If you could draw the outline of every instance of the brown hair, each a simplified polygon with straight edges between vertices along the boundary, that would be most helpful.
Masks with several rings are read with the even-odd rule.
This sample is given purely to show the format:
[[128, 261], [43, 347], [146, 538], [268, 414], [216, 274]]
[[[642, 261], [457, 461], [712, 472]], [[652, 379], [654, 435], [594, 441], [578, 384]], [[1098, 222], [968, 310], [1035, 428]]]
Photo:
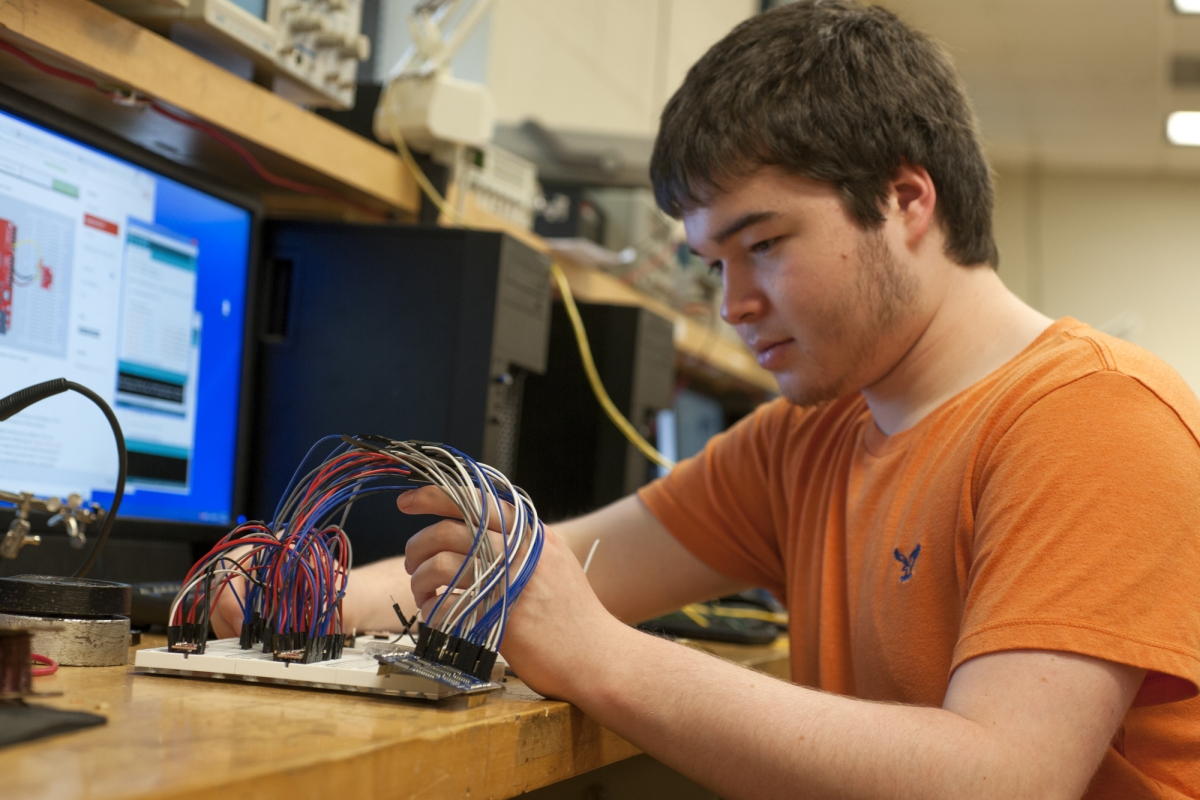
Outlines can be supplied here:
[[850, 215], [866, 229], [883, 223], [881, 204], [887, 200], [887, 185], [904, 161], [927, 169], [938, 191], [937, 213], [945, 234], [947, 255], [961, 265], [999, 262], [992, 234], [993, 191], [990, 171], [982, 152], [973, 111], [947, 53], [883, 8], [863, 6], [852, 0], [800, 0], [751, 17], [714, 46], [690, 69], [683, 84], [665, 107], [649, 170], [660, 207], [674, 217], [706, 203], [723, 185], [769, 165], [836, 186]]

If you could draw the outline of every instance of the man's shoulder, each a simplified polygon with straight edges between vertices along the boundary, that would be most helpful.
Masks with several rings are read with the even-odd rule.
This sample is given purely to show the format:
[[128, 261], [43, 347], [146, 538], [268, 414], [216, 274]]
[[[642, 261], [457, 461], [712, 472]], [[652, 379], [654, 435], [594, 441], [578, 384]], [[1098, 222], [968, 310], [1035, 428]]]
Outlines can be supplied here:
[[[1120, 397], [1124, 405], [1113, 405], [1110, 413], [1119, 414], [1135, 411], [1127, 406], [1131, 399], [1141, 404], [1166, 406], [1200, 442], [1200, 400], [1179, 373], [1159, 357], [1132, 343], [1104, 333], [1084, 323], [1067, 318], [1055, 323], [1018, 362], [1006, 382], [1008, 390], [1023, 395], [1029, 407], [1054, 393], [1085, 390], [1093, 396], [1109, 393]], [[1137, 389], [1130, 393], [1128, 384], [1133, 384]]]

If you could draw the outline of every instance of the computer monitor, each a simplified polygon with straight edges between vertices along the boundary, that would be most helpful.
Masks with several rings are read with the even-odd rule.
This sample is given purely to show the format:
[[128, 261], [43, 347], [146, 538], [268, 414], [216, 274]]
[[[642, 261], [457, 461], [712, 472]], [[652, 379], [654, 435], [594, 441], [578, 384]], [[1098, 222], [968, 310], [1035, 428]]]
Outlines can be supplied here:
[[[110, 403], [121, 423], [128, 447], [128, 479], [115, 536], [137, 529], [139, 535], [216, 533], [240, 514], [239, 451], [244, 416], [251, 272], [257, 214], [253, 206], [229, 194], [201, 188], [171, 164], [98, 133], [70, 124], [30, 103], [15, 103], [7, 95], [0, 104], [0, 396], [60, 376], [85, 384]], [[69, 393], [45, 400], [0, 425], [0, 488], [63, 497], [72, 492], [108, 507], [116, 482], [117, 462], [112, 433], [97, 410], [77, 395]]]

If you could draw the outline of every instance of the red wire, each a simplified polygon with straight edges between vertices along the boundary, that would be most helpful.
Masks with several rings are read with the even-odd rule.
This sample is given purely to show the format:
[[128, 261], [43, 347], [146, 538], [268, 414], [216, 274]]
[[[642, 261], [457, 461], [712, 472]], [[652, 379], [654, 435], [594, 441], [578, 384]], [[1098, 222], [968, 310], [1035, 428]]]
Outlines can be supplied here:
[[[388, 219], [389, 215], [337, 191], [292, 180], [275, 174], [265, 168], [249, 150], [217, 128], [200, 121], [184, 117], [170, 110], [158, 100], [151, 98], [148, 104], [155, 112], [177, 123], [201, 132], [229, 149], [242, 160], [263, 180], [272, 185], [299, 193], [323, 197], [345, 203], [368, 215], [380, 219]], [[45, 73], [95, 90], [115, 100], [128, 98], [124, 94], [103, 88], [95, 80], [83, 75], [56, 67], [4, 41], [0, 41], [0, 49], [12, 54], [33, 67]]]
[[[233, 535], [246, 530], [258, 530], [269, 533], [266, 529], [259, 525], [247, 525], [236, 528], [228, 534], [211, 549], [210, 554], [226, 549], [234, 548], [249, 544], [275, 545], [279, 543], [273, 538], [264, 537], [260, 538], [247, 537], [239, 540], [230, 540]], [[184, 579], [184, 585], [190, 583], [203, 563], [207, 562], [207, 558], [203, 561], [197, 562], [189, 570]]]
[[34, 677], [42, 677], [52, 675], [58, 670], [59, 666], [58, 662], [46, 656], [32, 653], [30, 657], [32, 662], [45, 665], [42, 667], [36, 667], [31, 669], [31, 675]]
[[[252, 530], [267, 531], [261, 525], [249, 524], [234, 529], [228, 534], [210, 551], [209, 555], [228, 549], [241, 547], [247, 545], [260, 545], [243, 556], [244, 559], [254, 554], [264, 546], [271, 546], [279, 544], [274, 538], [254, 538], [248, 537], [236, 540], [230, 540], [234, 535], [245, 530]], [[170, 623], [177, 624], [185, 621], [190, 622], [195, 622], [195, 615], [201, 599], [201, 587], [196, 587], [193, 591], [191, 607], [185, 612], [186, 603], [181, 603], [175, 612], [179, 623], [173, 618]], [[210, 559], [206, 558], [194, 564], [185, 577], [183, 585], [189, 584], [202, 564], [207, 564]], [[218, 592], [211, 605], [215, 605], [226, 585], [224, 581], [219, 584]]]
[[[217, 607], [225, 589], [230, 586], [230, 580], [232, 576], [227, 575], [217, 580], [217, 588], [209, 605], [210, 609]], [[202, 599], [198, 586], [193, 595], [192, 607], [187, 618], [189, 622], [194, 621], [195, 615]], [[264, 548], [260, 546], [241, 557], [238, 561], [239, 565], [245, 560], [251, 557]], [[266, 568], [263, 564], [262, 566], [242, 567], [249, 574], [256, 573]], [[214, 548], [200, 563], [207, 563], [211, 561], [211, 557], [218, 549]], [[176, 615], [182, 617], [183, 611], [183, 604], [181, 603]], [[278, 544], [273, 540], [269, 540], [271, 545]], [[243, 545], [240, 541], [231, 545]], [[250, 587], [246, 586], [242, 591], [246, 591]]]
[[[264, 582], [264, 605], [267, 617], [277, 619], [280, 628], [310, 629], [317, 613], [327, 608], [326, 603], [343, 591], [348, 581], [348, 572], [335, 551], [342, 557], [349, 551], [348, 537], [340, 527], [333, 525], [315, 533], [325, 544], [321, 548], [306, 534], [312, 517], [327, 499], [349, 483], [382, 475], [410, 476], [411, 470], [393, 460], [369, 453], [348, 452], [327, 462], [309, 483], [300, 502], [307, 511], [295, 518], [283, 538], [276, 540], [270, 530], [259, 523], [248, 523], [236, 528], [220, 540], [205, 558], [193, 565], [185, 579], [185, 585], [189, 585], [202, 567], [206, 568], [224, 551], [249, 545], [253, 548], [238, 559], [241, 564], [263, 550], [268, 550], [264, 564], [246, 568]], [[180, 603], [172, 622], [195, 621], [202, 603], [214, 607], [230, 584], [230, 575], [217, 580], [210, 600], [200, 585], [192, 590], [191, 603]], [[307, 568], [295, 569], [291, 587], [285, 587], [284, 563], [292, 557], [300, 559]], [[336, 612], [339, 630], [342, 618], [341, 602], [336, 602]], [[319, 492], [318, 487], [330, 480], [334, 485]], [[317, 579], [326, 589], [317, 597]]]
[[0, 48], [16, 56], [37, 69], [58, 78], [70, 81], [99, 91], [104, 92], [94, 80], [82, 75], [55, 67], [0, 39]]

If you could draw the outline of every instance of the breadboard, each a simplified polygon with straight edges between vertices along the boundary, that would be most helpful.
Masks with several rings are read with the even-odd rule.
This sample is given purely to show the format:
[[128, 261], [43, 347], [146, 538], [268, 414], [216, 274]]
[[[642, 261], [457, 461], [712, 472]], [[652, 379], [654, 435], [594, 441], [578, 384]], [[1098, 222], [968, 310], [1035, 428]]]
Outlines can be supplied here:
[[[233, 681], [432, 700], [440, 700], [462, 695], [479, 696], [503, 688], [496, 680], [503, 675], [504, 663], [498, 659], [491, 681], [477, 681], [458, 672], [451, 680], [438, 679], [435, 665], [418, 662], [417, 672], [407, 671], [403, 665], [412, 660], [412, 646], [370, 641], [364, 647], [346, 648], [340, 659], [304, 664], [275, 661], [271, 653], [263, 653], [259, 647], [243, 651], [237, 638], [208, 641], [203, 655], [170, 652], [166, 647], [138, 650], [135, 657], [135, 673]], [[385, 665], [376, 660], [376, 654], [389, 656], [389, 663]]]

